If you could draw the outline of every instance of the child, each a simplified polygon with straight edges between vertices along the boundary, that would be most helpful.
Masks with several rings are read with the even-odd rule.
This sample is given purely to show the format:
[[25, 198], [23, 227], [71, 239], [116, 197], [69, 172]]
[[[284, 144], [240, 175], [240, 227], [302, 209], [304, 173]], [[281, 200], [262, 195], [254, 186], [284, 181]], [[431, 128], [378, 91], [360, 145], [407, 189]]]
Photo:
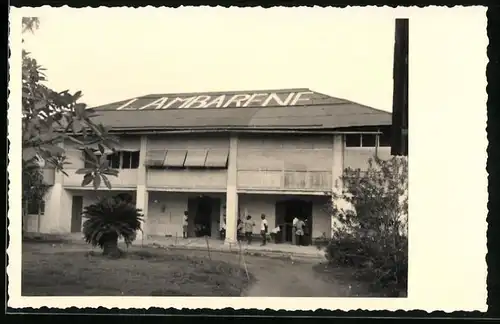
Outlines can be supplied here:
[[251, 244], [253, 232], [253, 228], [255, 225], [255, 224], [251, 218], [251, 215], [247, 215], [246, 219], [244, 223], [244, 227], [245, 237], [246, 238], [249, 245]]
[[188, 236], [188, 211], [184, 211], [183, 222], [183, 238], [187, 238]]
[[271, 232], [270, 235], [272, 240], [276, 243], [278, 243], [278, 234], [280, 231], [281, 230], [279, 226], [275, 227]]
[[266, 218], [265, 214], [262, 214], [261, 217], [261, 230], [262, 242], [261, 246], [263, 246], [267, 244], [267, 243], [268, 223], [266, 219]]

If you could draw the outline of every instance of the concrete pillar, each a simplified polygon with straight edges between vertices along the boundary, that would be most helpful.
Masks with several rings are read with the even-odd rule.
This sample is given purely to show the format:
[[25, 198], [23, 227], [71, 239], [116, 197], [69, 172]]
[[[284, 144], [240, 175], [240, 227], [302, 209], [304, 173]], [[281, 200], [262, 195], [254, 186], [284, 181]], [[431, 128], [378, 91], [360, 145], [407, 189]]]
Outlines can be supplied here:
[[137, 177], [136, 200], [136, 208], [141, 209], [144, 216], [142, 230], [137, 233], [137, 239], [147, 238], [148, 229], [147, 226], [147, 217], [149, 196], [147, 191], [146, 174], [147, 172], [145, 163], [147, 154], [147, 135], [142, 135], [140, 141], [139, 166], [137, 170]]
[[237, 231], [238, 209], [237, 177], [237, 151], [238, 139], [236, 135], [232, 134], [231, 133], [229, 149], [229, 155], [227, 175], [226, 204], [226, 243], [235, 243], [237, 240]]
[[147, 238], [148, 231], [147, 216], [148, 203], [149, 195], [145, 185], [138, 185], [136, 191], [136, 208], [141, 209], [144, 216], [143, 219], [142, 231], [137, 232], [137, 239]]
[[[332, 176], [332, 192], [341, 194], [342, 192], [343, 186], [341, 178], [344, 170], [344, 136], [340, 134], [335, 134], [333, 138], [333, 145]], [[334, 218], [332, 214], [331, 219], [331, 226], [332, 230], [331, 235], [333, 235], [333, 230]]]

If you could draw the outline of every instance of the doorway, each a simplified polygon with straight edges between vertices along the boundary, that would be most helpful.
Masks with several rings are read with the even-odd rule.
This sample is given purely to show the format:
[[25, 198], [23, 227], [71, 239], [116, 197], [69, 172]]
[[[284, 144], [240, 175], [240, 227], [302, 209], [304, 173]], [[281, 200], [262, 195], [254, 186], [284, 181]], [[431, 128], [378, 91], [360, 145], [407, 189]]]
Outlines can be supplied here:
[[197, 197], [189, 198], [188, 203], [188, 223], [192, 223], [191, 230], [191, 236], [199, 237], [206, 236], [212, 237], [214, 233], [218, 233], [217, 222], [220, 216], [220, 199], [207, 196], [201, 196]]
[[83, 197], [81, 196], [73, 196], [72, 199], [71, 229], [71, 233], [78, 233], [82, 231], [82, 219], [83, 201]]
[[281, 242], [292, 243], [293, 241], [293, 219], [296, 217], [303, 220], [305, 223], [305, 234], [304, 239], [306, 244], [311, 244], [312, 222], [313, 224], [312, 213], [312, 202], [301, 199], [289, 199], [276, 202], [276, 225], [279, 226], [282, 232]]

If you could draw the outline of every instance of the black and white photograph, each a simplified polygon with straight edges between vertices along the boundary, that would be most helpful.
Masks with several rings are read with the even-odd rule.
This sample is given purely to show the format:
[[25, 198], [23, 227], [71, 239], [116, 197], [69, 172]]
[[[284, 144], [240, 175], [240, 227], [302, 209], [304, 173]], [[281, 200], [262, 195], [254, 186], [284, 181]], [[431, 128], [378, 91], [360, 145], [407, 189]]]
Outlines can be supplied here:
[[[92, 306], [140, 307], [140, 297], [168, 298], [170, 306], [178, 297], [189, 297], [201, 307], [285, 308], [284, 296], [304, 300], [303, 308], [356, 309], [481, 309], [486, 302], [486, 189], [485, 76], [485, 39], [480, 33], [485, 23], [485, 10], [460, 8], [453, 17], [444, 10], [373, 8], [219, 8], [201, 7], [164, 8], [13, 8], [11, 19], [11, 74], [9, 106], [9, 200], [12, 206], [9, 212], [9, 295], [20, 308], [36, 300], [38, 307], [64, 301], [70, 306], [84, 307], [77, 297], [92, 297]], [[452, 34], [440, 22], [444, 16], [453, 25], [467, 18], [478, 34]], [[442, 48], [457, 52], [455, 61], [444, 65]], [[204, 305], [204, 297], [242, 297]], [[122, 304], [114, 297], [137, 297], [138, 306]], [[457, 140], [460, 131], [468, 139], [466, 155]], [[457, 237], [468, 241], [466, 248], [450, 246]], [[453, 302], [442, 296], [458, 296], [466, 290], [469, 296]], [[269, 305], [247, 297], [273, 298]], [[468, 80], [468, 90], [460, 91], [464, 83], [453, 72]], [[472, 41], [465, 46], [459, 39], [465, 36]], [[437, 43], [447, 34], [445, 44]]]

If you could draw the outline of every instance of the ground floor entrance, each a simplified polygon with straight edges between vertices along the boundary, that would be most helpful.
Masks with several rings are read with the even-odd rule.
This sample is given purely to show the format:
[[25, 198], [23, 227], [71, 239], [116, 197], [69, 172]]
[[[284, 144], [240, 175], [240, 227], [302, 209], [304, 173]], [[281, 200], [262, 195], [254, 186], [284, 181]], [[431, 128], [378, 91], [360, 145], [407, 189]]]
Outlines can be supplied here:
[[188, 200], [188, 236], [201, 237], [205, 236], [212, 237], [218, 237], [220, 231], [221, 199], [208, 196], [209, 195], [200, 195], [196, 197], [189, 197]]
[[300, 243], [296, 239], [293, 223], [294, 218], [301, 220], [305, 223], [303, 240], [302, 244], [311, 245], [311, 237], [313, 222], [313, 203], [307, 200], [295, 198], [276, 201], [276, 224], [281, 228], [281, 235], [278, 236], [277, 242], [284, 243], [284, 242], [289, 243], [296, 244]]
[[75, 195], [72, 198], [72, 203], [71, 224], [71, 233], [76, 233], [81, 232], [83, 223], [82, 219], [83, 203], [83, 196], [79, 196]]

